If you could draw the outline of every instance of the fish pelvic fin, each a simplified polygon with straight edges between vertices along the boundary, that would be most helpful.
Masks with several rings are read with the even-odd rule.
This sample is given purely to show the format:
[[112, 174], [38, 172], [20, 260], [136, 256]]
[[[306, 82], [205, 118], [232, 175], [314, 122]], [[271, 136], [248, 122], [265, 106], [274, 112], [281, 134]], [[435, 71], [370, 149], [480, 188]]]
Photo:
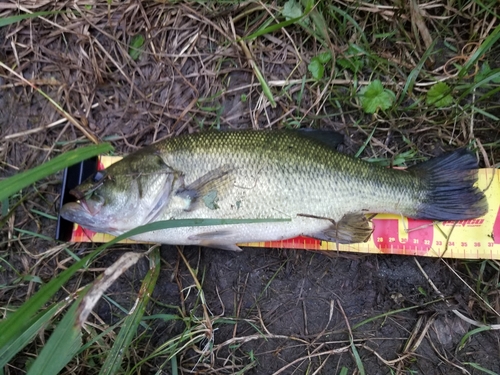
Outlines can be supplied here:
[[446, 154], [409, 168], [408, 171], [417, 175], [426, 188], [426, 192], [414, 215], [407, 215], [414, 218], [444, 221], [449, 220], [462, 220], [480, 217], [488, 212], [488, 204], [484, 193], [476, 187], [478, 168], [476, 157], [465, 149], [460, 149], [454, 152]]
[[195, 234], [188, 237], [189, 241], [195, 242], [201, 246], [208, 247], [217, 248], [225, 250], [235, 251], [237, 252], [242, 251], [240, 247], [235, 244], [231, 242], [231, 238], [234, 238], [234, 233], [230, 230], [226, 230], [216, 230], [214, 231]]
[[[341, 244], [349, 244], [365, 242], [369, 239], [373, 231], [367, 218], [362, 213], [349, 213], [344, 215], [341, 220], [337, 222], [330, 220], [333, 224], [326, 229], [320, 232], [312, 233], [305, 233], [303, 235], [325, 241], [334, 242]], [[304, 217], [308, 215], [300, 215]]]

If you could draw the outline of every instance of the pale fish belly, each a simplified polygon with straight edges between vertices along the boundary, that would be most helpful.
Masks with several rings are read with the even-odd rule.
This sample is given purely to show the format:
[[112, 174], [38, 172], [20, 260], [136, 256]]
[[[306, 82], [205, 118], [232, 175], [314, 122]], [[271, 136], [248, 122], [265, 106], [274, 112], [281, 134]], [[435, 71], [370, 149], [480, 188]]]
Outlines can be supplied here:
[[190, 227], [174, 228], [148, 232], [143, 234], [132, 237], [132, 239], [143, 241], [165, 243], [183, 245], [190, 245], [211, 246], [219, 248], [230, 248], [237, 243], [271, 241], [275, 241], [287, 239], [303, 235], [306, 236], [327, 230], [333, 224], [328, 220], [324, 220], [305, 217], [296, 217], [286, 222], [277, 222], [212, 226], [200, 227]]

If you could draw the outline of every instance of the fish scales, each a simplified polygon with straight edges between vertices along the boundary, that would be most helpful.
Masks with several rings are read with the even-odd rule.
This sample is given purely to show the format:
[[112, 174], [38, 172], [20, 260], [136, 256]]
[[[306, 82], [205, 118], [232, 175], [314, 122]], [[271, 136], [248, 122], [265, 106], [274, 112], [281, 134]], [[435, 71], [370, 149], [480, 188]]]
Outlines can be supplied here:
[[[163, 153], [168, 163], [180, 171], [187, 171], [185, 180], [187, 184], [216, 168], [226, 164], [233, 168], [237, 179], [232, 192], [220, 197], [221, 208], [210, 213], [215, 217], [223, 217], [232, 212], [235, 218], [266, 217], [282, 217], [285, 211], [292, 215], [298, 212], [339, 220], [347, 212], [363, 211], [368, 212], [391, 212], [396, 209], [408, 215], [414, 214], [415, 204], [422, 195], [422, 190], [418, 177], [407, 173], [379, 167], [339, 153], [325, 145], [308, 139], [294, 132], [281, 132], [277, 138], [273, 132], [253, 132], [201, 133], [193, 137], [179, 137], [158, 145], [157, 150]], [[241, 209], [235, 212], [231, 207], [237, 197], [243, 199]], [[200, 210], [197, 217], [203, 217], [207, 210]]]

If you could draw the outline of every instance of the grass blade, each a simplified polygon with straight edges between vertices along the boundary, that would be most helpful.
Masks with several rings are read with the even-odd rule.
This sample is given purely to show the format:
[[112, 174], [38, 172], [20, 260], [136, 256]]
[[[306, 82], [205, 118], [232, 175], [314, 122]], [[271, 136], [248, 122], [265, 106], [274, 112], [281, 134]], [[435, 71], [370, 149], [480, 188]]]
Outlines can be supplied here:
[[298, 17], [269, 26], [255, 32], [243, 38], [244, 41], [256, 39], [257, 37], [274, 32], [281, 29], [294, 24], [302, 19], [305, 15], [304, 16]]
[[476, 363], [470, 362], [465, 362], [462, 364], [472, 366], [473, 368], [482, 372], [489, 375], [498, 375], [498, 373], [485, 368], [481, 366]]
[[108, 152], [113, 149], [111, 145], [107, 143], [89, 146], [70, 151], [58, 156], [47, 162], [30, 170], [18, 174], [8, 178], [0, 182], [0, 202], [26, 187], [42, 179], [67, 167], [94, 156]]
[[260, 36], [268, 34], [273, 33], [281, 29], [289, 26], [299, 22], [309, 16], [310, 13], [313, 9], [314, 1], [309, 1], [306, 6], [302, 14], [298, 17], [293, 18], [262, 28], [251, 34], [241, 39], [244, 41], [253, 40]]
[[5, 346], [0, 347], [0, 368], [3, 368], [13, 357], [17, 353], [24, 348], [27, 344], [31, 342], [35, 336], [54, 316], [57, 312], [67, 304], [67, 301], [62, 301], [57, 304], [33, 317], [29, 323], [29, 327], [13, 340]]
[[61, 13], [58, 11], [39, 11], [41, 12], [28, 13], [12, 16], [4, 18], [0, 18], [0, 27], [8, 26], [8, 25], [16, 23], [26, 19], [35, 18], [41, 16], [51, 15]]
[[[79, 303], [74, 303], [65, 315], [45, 345], [35, 361], [30, 368], [27, 375], [45, 375], [58, 374], [62, 369], [74, 356], [82, 344], [81, 336], [81, 330], [79, 326], [75, 324], [75, 319], [78, 315]], [[77, 302], [82, 300], [86, 293], [84, 292], [78, 297]], [[91, 288], [86, 288], [87, 293]]]
[[79, 351], [82, 345], [82, 329], [94, 307], [106, 290], [129, 268], [146, 254], [130, 252], [124, 254], [89, 286], [85, 288], [83, 292], [78, 292], [78, 297], [76, 301], [66, 314], [51, 336], [33, 364], [28, 371], [28, 375], [55, 375], [59, 373]]
[[405, 98], [407, 93], [411, 93], [413, 89], [415, 83], [426, 61], [427, 61], [434, 51], [435, 46], [437, 42], [436, 38], [425, 52], [422, 57], [413, 70], [409, 74], [404, 87], [400, 95], [396, 105], [399, 106]]
[[120, 366], [131, 342], [136, 333], [146, 308], [154, 289], [160, 270], [160, 261], [159, 248], [155, 248], [150, 255], [150, 269], [143, 281], [140, 292], [133, 309], [124, 322], [109, 354], [100, 372], [103, 375], [113, 375], [119, 372]]
[[486, 52], [500, 39], [500, 25], [498, 25], [484, 41], [480, 46], [468, 60], [460, 70], [459, 75], [460, 78], [464, 77], [469, 71]]
[[462, 350], [465, 346], [468, 340], [475, 334], [491, 330], [491, 327], [489, 326], [482, 326], [484, 327], [479, 327], [468, 332], [464, 335], [460, 341], [458, 346], [457, 347], [457, 351]]
[[243, 40], [240, 40], [240, 45], [246, 56], [250, 65], [255, 73], [265, 95], [268, 99], [273, 109], [276, 107], [276, 103], [272, 94], [271, 90], [266, 81], [260, 70], [254, 60], [250, 51]]
[[254, 71], [265, 95], [267, 97], [271, 104], [272, 108], [276, 108], [276, 102], [270, 88], [260, 70], [253, 60], [250, 60], [251, 64]]

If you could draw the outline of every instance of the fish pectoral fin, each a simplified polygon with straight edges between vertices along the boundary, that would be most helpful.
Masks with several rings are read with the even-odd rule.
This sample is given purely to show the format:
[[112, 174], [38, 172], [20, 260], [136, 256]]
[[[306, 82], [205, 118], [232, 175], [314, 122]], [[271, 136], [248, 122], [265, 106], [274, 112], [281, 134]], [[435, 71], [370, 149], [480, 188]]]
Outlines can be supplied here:
[[231, 175], [232, 168], [227, 165], [223, 165], [207, 173], [188, 185], [176, 192], [176, 195], [186, 201], [186, 206], [185, 211], [191, 211], [195, 209], [199, 203], [204, 203], [209, 209], [218, 209], [217, 201], [233, 184], [233, 178]]
[[332, 221], [332, 225], [322, 232], [311, 234], [308, 236], [322, 240], [344, 244], [348, 244], [366, 242], [370, 237], [373, 231], [367, 219], [363, 214], [357, 213], [351, 213], [343, 216], [341, 220], [337, 222]]
[[200, 246], [216, 248], [233, 251], [243, 251], [240, 247], [235, 244], [231, 242], [231, 238], [233, 236], [233, 232], [228, 230], [217, 230], [219, 231], [205, 232], [190, 236], [187, 238], [191, 241], [196, 241]]

